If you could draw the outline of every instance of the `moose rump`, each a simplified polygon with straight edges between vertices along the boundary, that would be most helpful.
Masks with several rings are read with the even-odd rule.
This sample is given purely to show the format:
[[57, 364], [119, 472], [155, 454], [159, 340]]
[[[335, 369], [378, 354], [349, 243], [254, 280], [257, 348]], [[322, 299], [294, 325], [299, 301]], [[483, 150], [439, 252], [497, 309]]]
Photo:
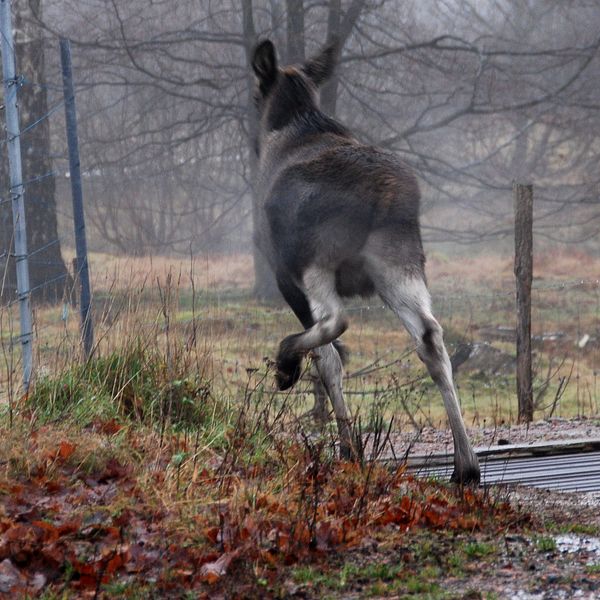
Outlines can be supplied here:
[[277, 383], [282, 390], [291, 387], [300, 376], [302, 359], [309, 352], [313, 353], [320, 378], [332, 402], [340, 436], [341, 455], [353, 456], [353, 444], [350, 417], [342, 392], [343, 354], [338, 338], [348, 327], [342, 297], [377, 294], [399, 317], [415, 341], [418, 353], [439, 388], [446, 407], [455, 442], [455, 480], [465, 482], [479, 480], [479, 465], [467, 437], [454, 388], [449, 360], [443, 341], [441, 328], [433, 316], [424, 273], [425, 261], [419, 227], [419, 189], [416, 179], [408, 167], [394, 156], [371, 146], [361, 144], [343, 126], [323, 114], [318, 107], [316, 91], [333, 70], [337, 50], [334, 45], [303, 65], [281, 69], [277, 65], [274, 48], [270, 41], [258, 45], [254, 54], [253, 66], [258, 82], [256, 98], [260, 121], [258, 147], [259, 157], [259, 192], [262, 204], [262, 222], [257, 231], [257, 242], [273, 268], [282, 294], [304, 327], [304, 331], [288, 336], [281, 342], [277, 357]]

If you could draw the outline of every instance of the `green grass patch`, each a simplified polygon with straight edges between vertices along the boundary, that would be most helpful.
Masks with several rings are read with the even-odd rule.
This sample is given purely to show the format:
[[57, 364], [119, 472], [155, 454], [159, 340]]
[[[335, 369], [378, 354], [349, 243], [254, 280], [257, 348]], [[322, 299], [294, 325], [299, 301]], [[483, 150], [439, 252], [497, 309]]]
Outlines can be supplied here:
[[538, 551], [543, 552], [552, 552], [556, 551], [557, 547], [557, 543], [554, 537], [546, 536], [541, 536], [536, 539], [535, 542]]
[[490, 556], [497, 552], [497, 547], [493, 544], [482, 542], [470, 542], [464, 545], [464, 552], [467, 557], [471, 559], [478, 558], [482, 558]]
[[586, 574], [591, 575], [600, 575], [600, 564], [596, 564], [592, 565], [587, 565], [585, 566], [585, 570]]
[[559, 523], [552, 521], [544, 524], [544, 528], [549, 532], [553, 532], [561, 534], [571, 534], [595, 536], [600, 536], [600, 526], [595, 524], [583, 523]]
[[25, 407], [33, 412], [40, 423], [65, 419], [84, 426], [96, 419], [127, 419], [147, 424], [168, 422], [178, 426], [198, 426], [215, 416], [215, 411], [224, 416], [224, 409], [212, 400], [210, 384], [201, 376], [190, 374], [184, 366], [174, 361], [168, 364], [163, 354], [139, 344], [104, 357], [96, 357], [83, 364], [74, 365], [58, 375], [50, 375], [37, 379], [26, 401]]

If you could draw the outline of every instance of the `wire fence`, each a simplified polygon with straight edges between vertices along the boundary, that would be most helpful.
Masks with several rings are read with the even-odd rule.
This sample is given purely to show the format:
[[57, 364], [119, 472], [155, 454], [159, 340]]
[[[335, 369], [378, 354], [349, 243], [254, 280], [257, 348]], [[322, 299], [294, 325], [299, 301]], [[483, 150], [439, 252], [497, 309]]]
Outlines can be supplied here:
[[[0, 398], [12, 401], [21, 393], [18, 374], [25, 370], [24, 382], [59, 370], [81, 354], [81, 339], [89, 335], [94, 313], [99, 347], [109, 352], [130, 335], [163, 337], [170, 326], [183, 341], [189, 339], [192, 329], [211, 356], [216, 385], [238, 394], [247, 384], [248, 372], [265, 371], [264, 355], [273, 356], [280, 339], [299, 327], [288, 309], [258, 306], [247, 292], [242, 292], [243, 303], [223, 285], [194, 287], [180, 267], [176, 304], [171, 320], [166, 319], [159, 286], [134, 286], [135, 276], [124, 283], [98, 272], [95, 279], [95, 297], [81, 300], [82, 276], [87, 269], [86, 252], [78, 247], [74, 266], [62, 257], [73, 254], [71, 247], [66, 248], [56, 226], [40, 226], [39, 219], [56, 218], [55, 186], [73, 184], [77, 157], [66, 153], [72, 146], [57, 149], [39, 142], [37, 131], [50, 126], [65, 129], [61, 139], [69, 139], [68, 113], [60, 117], [74, 97], [66, 76], [61, 84], [36, 81], [34, 73], [16, 73], [4, 78], [5, 89], [15, 90], [21, 99], [43, 92], [46, 109], [42, 114], [28, 114], [27, 123], [18, 132], [7, 125], [1, 148], [19, 140], [25, 168], [18, 181], [30, 231], [44, 230], [45, 236], [31, 235], [26, 253], [15, 248], [15, 221], [9, 209], [15, 205], [15, 182], [9, 183], [6, 167], [2, 173], [5, 183], [0, 193], [0, 253], [2, 304], [0, 311]], [[596, 264], [580, 278], [574, 270], [566, 277], [533, 281], [533, 309], [536, 406], [541, 413], [552, 416], [599, 415], [600, 399], [600, 279], [589, 276]], [[516, 415], [514, 388], [515, 288], [511, 280], [489, 286], [472, 278], [460, 288], [449, 287], [430, 277], [435, 312], [444, 327], [464, 409], [474, 418], [511, 419]], [[346, 336], [354, 357], [346, 370], [346, 393], [356, 408], [360, 402], [372, 405], [390, 402], [416, 422], [438, 424], [442, 413], [436, 393], [429, 388], [410, 341], [395, 317], [379, 301], [350, 303], [347, 308], [352, 324]], [[52, 304], [35, 304], [30, 325], [25, 327], [15, 308], [27, 297], [55, 298]], [[28, 263], [31, 277], [28, 286], [19, 288], [14, 272], [17, 263]], [[306, 380], [290, 393], [310, 403], [313, 382], [307, 372]], [[5, 21], [1, 29], [4, 44], [14, 53]], [[144, 268], [146, 278], [161, 278], [151, 265]], [[29, 343], [32, 365], [24, 365], [25, 345]], [[240, 287], [248, 291], [252, 283], [249, 271]], [[89, 354], [94, 341], [88, 337], [83, 355]], [[191, 308], [193, 294], [198, 294], [197, 312]], [[81, 314], [75, 319], [74, 303], [79, 302]], [[85, 228], [80, 221], [74, 230]]]
[[[282, 338], [300, 329], [289, 307], [261, 305], [252, 299], [248, 278], [236, 290], [202, 281], [202, 276], [188, 274], [199, 271], [202, 259], [193, 260], [193, 266], [166, 259], [154, 266], [149, 259], [123, 259], [118, 260], [120, 273], [94, 275], [96, 328], [101, 356], [122, 352], [135, 337], [135, 343], [157, 348], [167, 357], [169, 344], [179, 344], [185, 353], [194, 345], [200, 346], [210, 364], [209, 377], [215, 394], [224, 394], [233, 400], [243, 398], [251, 377], [264, 377], [267, 391], [283, 400], [293, 397], [299, 411], [311, 408], [314, 393], [309, 359], [305, 376], [292, 391], [276, 392], [271, 364]], [[443, 281], [430, 279], [435, 313], [444, 327], [446, 343], [453, 362], [459, 394], [467, 422], [479, 425], [515, 422], [518, 416], [515, 388], [515, 293], [504, 280], [482, 292], [486, 285], [474, 279], [463, 282], [463, 292], [448, 286], [455, 277], [451, 272]], [[567, 278], [538, 282], [533, 294], [534, 398], [537, 418], [596, 417], [600, 412], [600, 281]], [[377, 406], [412, 427], [445, 425], [445, 414], [437, 392], [416, 355], [414, 345], [396, 317], [378, 301], [350, 303], [347, 308], [351, 325], [342, 338], [350, 351], [344, 386], [353, 414], [367, 414]], [[63, 365], [70, 365], [78, 338], [76, 317], [68, 305], [37, 313], [37, 372], [46, 373], [56, 370], [59, 352]], [[215, 267], [223, 275], [229, 269], [227, 256]], [[169, 271], [173, 290], [165, 293]], [[164, 306], [165, 294], [173, 299], [169, 309]]]
[[[73, 282], [79, 283], [84, 348], [89, 355], [93, 333], [89, 312], [90, 296], [78, 150], [75, 104], [69, 41], [60, 40], [63, 87], [49, 86], [35, 82], [33, 73], [17, 73], [10, 0], [3, 0], [0, 5], [0, 23], [5, 121], [5, 135], [0, 144], [7, 147], [7, 164], [2, 164], [2, 175], [7, 193], [0, 197], [1, 255], [3, 276], [0, 290], [5, 311], [15, 305], [19, 306], [20, 335], [16, 338], [21, 346], [21, 353], [23, 390], [27, 393], [33, 370], [33, 328], [31, 299], [56, 301], [61, 297], [72, 301], [76, 292]], [[56, 182], [61, 177], [70, 179], [73, 197], [74, 228], [77, 250], [73, 273], [63, 259], [56, 215]], [[68, 154], [68, 171], [56, 168], [58, 160], [50, 151], [50, 121], [63, 106]], [[50, 89], [63, 91], [59, 99], [47, 97]], [[15, 337], [11, 334], [8, 345], [11, 350]], [[29, 124], [21, 128], [23, 115]], [[33, 61], [24, 61], [34, 69]], [[12, 213], [12, 225], [9, 218], [9, 207]]]

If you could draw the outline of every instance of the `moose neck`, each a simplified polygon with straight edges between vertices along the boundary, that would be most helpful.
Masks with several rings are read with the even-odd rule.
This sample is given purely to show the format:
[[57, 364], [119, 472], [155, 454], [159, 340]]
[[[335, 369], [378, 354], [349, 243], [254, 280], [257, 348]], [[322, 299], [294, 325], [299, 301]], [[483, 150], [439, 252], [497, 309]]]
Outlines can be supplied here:
[[303, 136], [329, 133], [344, 137], [351, 137], [350, 132], [342, 125], [322, 112], [312, 97], [306, 99], [299, 96], [290, 98], [285, 95], [278, 95], [273, 101], [265, 123], [267, 133], [285, 130], [291, 134], [293, 138], [299, 141]]
[[297, 75], [284, 75], [272, 96], [267, 116], [266, 127], [268, 131], [276, 131], [286, 127], [299, 118], [320, 112], [314, 96], [314, 91], [309, 88], [301, 77]]

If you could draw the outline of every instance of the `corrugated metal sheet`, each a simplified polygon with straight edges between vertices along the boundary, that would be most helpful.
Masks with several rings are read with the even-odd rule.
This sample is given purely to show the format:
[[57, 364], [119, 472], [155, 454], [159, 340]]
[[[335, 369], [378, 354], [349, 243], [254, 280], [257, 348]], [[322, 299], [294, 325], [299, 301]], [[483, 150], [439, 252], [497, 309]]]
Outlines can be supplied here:
[[[600, 491], [600, 459], [599, 440], [578, 440], [563, 443], [557, 442], [531, 446], [513, 446], [509, 448], [500, 446], [495, 449], [488, 448], [478, 450], [482, 473], [481, 484], [518, 484], [553, 490], [572, 491]], [[452, 455], [432, 455], [428, 457], [409, 457], [409, 469], [419, 476], [449, 479], [452, 472]]]

